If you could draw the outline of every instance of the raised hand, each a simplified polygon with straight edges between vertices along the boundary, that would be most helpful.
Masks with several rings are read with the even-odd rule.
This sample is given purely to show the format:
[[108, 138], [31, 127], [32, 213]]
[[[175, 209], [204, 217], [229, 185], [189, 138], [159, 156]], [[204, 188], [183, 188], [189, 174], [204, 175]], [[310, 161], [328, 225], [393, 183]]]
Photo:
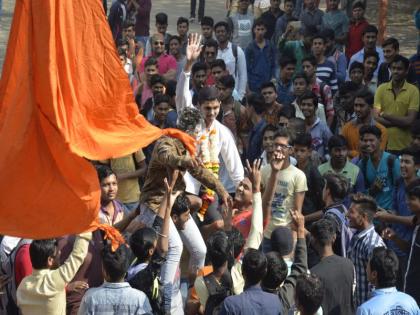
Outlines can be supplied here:
[[83, 281], [73, 281], [75, 282], [70, 282], [67, 286], [67, 288], [66, 288], [68, 292], [76, 292], [83, 291], [89, 289], [89, 284]]
[[385, 228], [382, 232], [382, 238], [385, 239], [390, 240], [394, 240], [396, 238], [396, 234], [394, 230], [390, 228]]
[[272, 170], [276, 171], [280, 171], [282, 169], [285, 159], [285, 155], [281, 152], [277, 152], [275, 151], [274, 150], [272, 159], [270, 163]]
[[193, 33], [189, 35], [188, 44], [186, 50], [186, 54], [187, 62], [191, 63], [196, 61], [200, 55], [202, 48], [201, 42], [202, 38], [202, 36], [196, 33]]
[[260, 191], [261, 181], [261, 173], [260, 169], [261, 165], [261, 159], [255, 159], [253, 163], [252, 168], [248, 160], [246, 160], [246, 169], [248, 173], [248, 176], [252, 184], [254, 194], [255, 193]]

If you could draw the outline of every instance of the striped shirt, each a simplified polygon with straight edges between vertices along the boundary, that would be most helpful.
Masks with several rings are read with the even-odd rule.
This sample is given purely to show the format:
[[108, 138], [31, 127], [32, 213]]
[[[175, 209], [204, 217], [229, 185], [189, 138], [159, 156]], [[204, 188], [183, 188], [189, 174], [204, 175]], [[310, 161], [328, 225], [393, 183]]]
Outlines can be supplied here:
[[334, 64], [330, 61], [326, 59], [325, 58], [324, 62], [317, 65], [316, 75], [318, 79], [326, 83], [330, 86], [333, 94], [335, 94], [338, 90], [338, 83], [336, 75], [336, 68]]
[[347, 257], [352, 260], [355, 267], [356, 275], [356, 290], [355, 295], [356, 307], [368, 300], [371, 292], [371, 288], [368, 281], [366, 269], [369, 260], [372, 254], [374, 248], [379, 247], [386, 247], [386, 246], [383, 240], [376, 232], [373, 225], [365, 230], [357, 232], [353, 237], [350, 243]]

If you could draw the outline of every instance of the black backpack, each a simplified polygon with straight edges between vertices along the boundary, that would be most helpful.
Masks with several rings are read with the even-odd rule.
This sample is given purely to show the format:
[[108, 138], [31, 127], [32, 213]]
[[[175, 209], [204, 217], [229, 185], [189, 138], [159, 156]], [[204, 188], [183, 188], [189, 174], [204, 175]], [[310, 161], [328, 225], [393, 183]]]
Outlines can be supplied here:
[[226, 270], [221, 279], [219, 283], [213, 274], [211, 273], [203, 278], [207, 289], [209, 294], [206, 304], [205, 308], [204, 315], [212, 315], [219, 314], [222, 304], [226, 297], [233, 295], [233, 288], [232, 290], [233, 282], [230, 273]]

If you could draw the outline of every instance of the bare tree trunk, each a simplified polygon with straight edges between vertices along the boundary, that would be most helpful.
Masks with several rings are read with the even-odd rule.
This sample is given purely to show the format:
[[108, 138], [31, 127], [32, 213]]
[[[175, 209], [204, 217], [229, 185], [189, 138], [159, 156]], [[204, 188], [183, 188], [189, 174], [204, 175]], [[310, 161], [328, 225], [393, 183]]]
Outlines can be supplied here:
[[379, 30], [378, 37], [378, 44], [382, 44], [386, 35], [387, 19], [388, 4], [388, 0], [381, 0], [379, 1], [379, 5], [378, 30]]

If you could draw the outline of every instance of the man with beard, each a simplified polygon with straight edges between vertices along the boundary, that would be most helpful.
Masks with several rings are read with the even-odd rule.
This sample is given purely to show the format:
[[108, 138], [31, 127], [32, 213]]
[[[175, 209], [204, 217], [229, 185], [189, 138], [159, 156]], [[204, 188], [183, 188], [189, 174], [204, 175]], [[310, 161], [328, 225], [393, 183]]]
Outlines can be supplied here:
[[359, 142], [360, 138], [359, 133], [359, 129], [363, 126], [375, 126], [380, 129], [382, 135], [380, 145], [381, 150], [385, 150], [387, 142], [387, 132], [386, 128], [375, 120], [373, 116], [373, 108], [374, 96], [366, 87], [364, 89], [356, 93], [353, 110], [356, 117], [351, 120], [344, 125], [341, 131], [341, 133], [348, 143], [349, 157], [354, 158], [360, 154], [359, 149], [360, 149]]

